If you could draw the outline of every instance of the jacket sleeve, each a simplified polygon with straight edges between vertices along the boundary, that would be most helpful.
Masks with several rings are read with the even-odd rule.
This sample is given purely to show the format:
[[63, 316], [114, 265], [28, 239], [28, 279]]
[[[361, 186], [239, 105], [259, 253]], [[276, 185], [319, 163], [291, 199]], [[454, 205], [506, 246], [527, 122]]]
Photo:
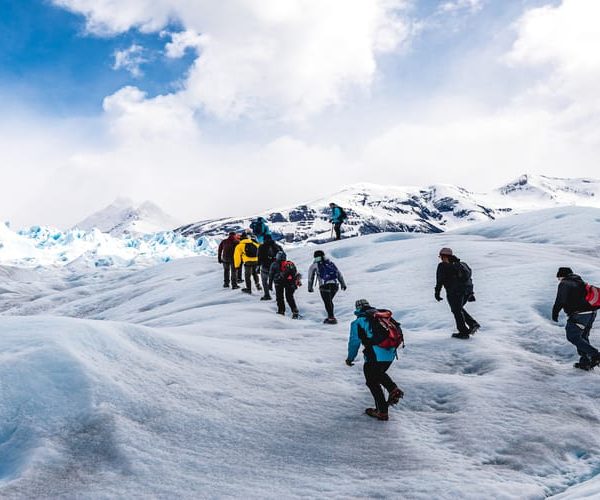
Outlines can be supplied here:
[[346, 284], [343, 276], [338, 267], [337, 270], [337, 278], [340, 283], [342, 287], [342, 288], [346, 288]]
[[238, 269], [241, 265], [242, 261], [242, 256], [243, 246], [242, 244], [238, 244], [235, 248], [234, 255], [234, 267]]
[[314, 283], [316, 276], [317, 265], [314, 263], [310, 266], [308, 274], [308, 292], [312, 292], [314, 288]]
[[441, 291], [442, 287], [444, 284], [444, 275], [445, 275], [443, 266], [439, 263], [437, 268], [436, 275], [436, 279], [435, 294], [438, 295]]
[[221, 262], [222, 260], [223, 249], [225, 241], [221, 241], [218, 248], [218, 261]]
[[349, 337], [348, 344], [348, 351], [347, 360], [353, 361], [356, 357], [358, 353], [361, 343], [359, 336], [359, 320], [354, 320], [351, 324]]
[[567, 291], [567, 285], [563, 282], [561, 282], [558, 287], [557, 294], [554, 305], [552, 311], [552, 321], [558, 321], [560, 311], [563, 309], [566, 302]]
[[273, 262], [270, 267], [269, 271], [269, 275], [268, 282], [269, 288], [272, 288], [273, 281], [277, 270], [277, 262]]

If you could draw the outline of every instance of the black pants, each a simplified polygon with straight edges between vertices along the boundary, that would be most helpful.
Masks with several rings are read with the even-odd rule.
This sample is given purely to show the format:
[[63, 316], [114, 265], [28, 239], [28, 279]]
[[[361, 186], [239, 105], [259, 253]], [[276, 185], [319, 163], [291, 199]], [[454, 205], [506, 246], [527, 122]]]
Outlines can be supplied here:
[[232, 286], [237, 286], [237, 282], [236, 275], [237, 273], [235, 268], [233, 262], [223, 262], [224, 276], [224, 285], [229, 285], [231, 279]]
[[244, 264], [245, 282], [247, 290], [252, 288], [252, 278], [257, 288], [259, 288], [260, 283], [259, 278], [259, 271], [258, 273], [259, 268], [257, 264], [258, 263], [248, 262]]
[[336, 240], [340, 240], [341, 238], [341, 228], [342, 222], [337, 222], [333, 224], [333, 226], [335, 234], [335, 238]]
[[264, 269], [262, 265], [261, 267], [260, 276], [263, 289], [264, 296], [266, 297], [270, 297], [269, 288], [269, 269]]
[[479, 323], [476, 320], [468, 314], [464, 307], [467, 302], [468, 295], [463, 293], [448, 293], [447, 297], [451, 311], [454, 316], [458, 332], [462, 334], [467, 334], [470, 328]]
[[390, 394], [397, 386], [386, 372], [392, 362], [365, 362], [363, 368], [365, 378], [367, 387], [369, 388], [374, 398], [377, 411], [381, 413], [388, 413], [388, 404], [382, 389], [382, 385]]
[[334, 318], [334, 308], [333, 299], [337, 293], [339, 289], [338, 283], [328, 283], [320, 286], [320, 294], [325, 306], [327, 312], [328, 318]]
[[575, 346], [580, 357], [580, 364], [590, 366], [592, 358], [598, 355], [598, 350], [589, 344], [589, 336], [597, 313], [595, 311], [584, 313], [575, 313], [570, 316], [567, 322], [566, 327], [567, 340]]
[[277, 307], [279, 313], [285, 313], [286, 308], [285, 306], [284, 295], [287, 302], [292, 312], [297, 314], [298, 310], [294, 297], [294, 293], [296, 289], [295, 285], [285, 284], [275, 284], [275, 288]]

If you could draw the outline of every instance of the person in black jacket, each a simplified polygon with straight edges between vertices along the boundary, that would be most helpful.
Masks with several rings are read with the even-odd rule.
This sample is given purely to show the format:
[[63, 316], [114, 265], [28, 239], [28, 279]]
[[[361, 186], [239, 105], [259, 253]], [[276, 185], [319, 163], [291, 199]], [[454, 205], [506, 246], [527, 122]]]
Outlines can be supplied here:
[[272, 300], [269, 291], [269, 275], [271, 266], [278, 252], [283, 250], [282, 247], [275, 242], [270, 234], [266, 234], [264, 237], [264, 243], [258, 248], [258, 263], [260, 267], [260, 273], [264, 294], [260, 300]]
[[458, 332], [453, 334], [452, 337], [463, 339], [467, 339], [480, 328], [479, 323], [463, 308], [467, 302], [475, 300], [473, 293], [473, 286], [470, 274], [470, 269], [455, 256], [451, 248], [441, 248], [439, 255], [441, 261], [438, 265], [436, 275], [435, 298], [438, 302], [443, 300], [440, 295], [443, 286], [446, 290], [448, 303], [454, 316]]
[[576, 347], [581, 360], [573, 366], [585, 370], [590, 370], [600, 364], [600, 352], [589, 343], [589, 335], [596, 316], [596, 311], [585, 299], [586, 292], [585, 283], [579, 275], [573, 273], [572, 269], [567, 267], [560, 267], [557, 273], [557, 277], [560, 281], [555, 302], [552, 311], [552, 321], [558, 321], [560, 311], [564, 310], [568, 317], [566, 328], [566, 336], [568, 341]]

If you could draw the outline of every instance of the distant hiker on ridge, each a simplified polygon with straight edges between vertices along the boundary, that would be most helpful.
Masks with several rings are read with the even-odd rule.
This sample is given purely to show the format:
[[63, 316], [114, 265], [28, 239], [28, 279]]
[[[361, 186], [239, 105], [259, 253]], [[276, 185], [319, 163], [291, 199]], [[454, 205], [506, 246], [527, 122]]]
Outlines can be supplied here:
[[[384, 421], [388, 420], [388, 406], [397, 404], [404, 394], [386, 372], [396, 357], [397, 348], [404, 343], [400, 325], [392, 317], [391, 312], [386, 310], [379, 310], [372, 308], [367, 300], [361, 299], [355, 302], [355, 314], [357, 318], [351, 323], [348, 345], [348, 353], [345, 365], [352, 366], [361, 344], [364, 346], [364, 364], [363, 368], [366, 384], [370, 390], [375, 400], [375, 408], [368, 408], [364, 411], [368, 416]], [[382, 386], [388, 391], [388, 397], [386, 401]]]
[[239, 241], [238, 241], [234, 232], [230, 232], [227, 238], [221, 241], [218, 248], [218, 262], [222, 264], [224, 269], [224, 282], [223, 287], [228, 288], [231, 279], [232, 290], [239, 288], [237, 284], [237, 272], [234, 265], [234, 252]]
[[589, 343], [589, 335], [597, 314], [596, 310], [600, 304], [598, 289], [587, 285], [579, 275], [573, 273], [572, 269], [567, 267], [560, 267], [556, 276], [559, 281], [556, 299], [552, 311], [552, 321], [558, 321], [560, 311], [564, 310], [568, 317], [566, 325], [566, 336], [568, 341], [576, 346], [580, 359], [574, 366], [583, 370], [590, 370], [600, 364], [600, 352]]
[[276, 259], [271, 266], [269, 274], [269, 289], [271, 290], [274, 282], [275, 287], [277, 306], [277, 314], [285, 315], [285, 305], [284, 296], [292, 312], [292, 319], [300, 319], [299, 312], [294, 297], [295, 290], [301, 285], [300, 280], [300, 275], [297, 271], [295, 264], [288, 260], [284, 251], [279, 251], [276, 256]]
[[258, 242], [262, 244], [265, 240], [265, 236], [272, 235], [266, 223], [266, 220], [262, 217], [258, 217], [250, 224], [250, 228], [255, 236]]
[[332, 202], [329, 206], [331, 210], [331, 214], [330, 221], [333, 226], [333, 229], [335, 233], [335, 240], [341, 240], [341, 226], [343, 222], [347, 219], [347, 215], [343, 208]]
[[259, 282], [258, 271], [258, 243], [254, 241], [244, 232], [241, 237], [241, 241], [235, 249], [234, 256], [234, 262], [236, 269], [239, 269], [243, 262], [244, 266], [246, 288], [241, 289], [243, 293], [251, 294], [252, 290], [252, 279], [253, 277], [257, 289], [261, 291], [261, 286]]
[[272, 300], [269, 291], [269, 275], [271, 266], [275, 260], [277, 253], [283, 250], [282, 247], [273, 241], [271, 234], [266, 234], [264, 238], [264, 243], [258, 248], [258, 263], [260, 267], [260, 275], [264, 293], [260, 300]]
[[440, 295], [442, 287], [446, 288], [447, 298], [451, 311], [454, 316], [458, 332], [452, 334], [452, 337], [463, 339], [467, 339], [477, 331], [480, 327], [477, 321], [467, 313], [464, 307], [467, 302], [476, 301], [473, 292], [472, 273], [469, 266], [454, 255], [452, 249], [448, 248], [441, 248], [439, 255], [441, 261], [438, 265], [436, 275], [435, 298], [438, 302], [443, 300]]
[[340, 285], [342, 290], [346, 291], [346, 284], [342, 274], [337, 267], [334, 262], [327, 258], [322, 250], [318, 250], [314, 252], [314, 260], [309, 269], [308, 276], [308, 292], [312, 294], [315, 281], [318, 281], [320, 294], [325, 306], [327, 314], [327, 318], [323, 322], [326, 324], [336, 324], [337, 322], [334, 313], [334, 308], [333, 299], [337, 293]]

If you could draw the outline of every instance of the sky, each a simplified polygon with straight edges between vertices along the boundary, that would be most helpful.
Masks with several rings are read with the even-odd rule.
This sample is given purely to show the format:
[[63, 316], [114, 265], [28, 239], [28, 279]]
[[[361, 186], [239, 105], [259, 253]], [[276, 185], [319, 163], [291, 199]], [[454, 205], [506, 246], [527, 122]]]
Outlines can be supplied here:
[[402, 185], [457, 184], [477, 192], [493, 189], [525, 172], [566, 177], [595, 177], [600, 156], [600, 32], [597, 28], [600, 6], [598, 0], [205, 0], [0, 0], [0, 166], [0, 214], [14, 225], [49, 224], [68, 227], [123, 195], [139, 202], [151, 200], [183, 222], [251, 213], [320, 197], [357, 182]]

